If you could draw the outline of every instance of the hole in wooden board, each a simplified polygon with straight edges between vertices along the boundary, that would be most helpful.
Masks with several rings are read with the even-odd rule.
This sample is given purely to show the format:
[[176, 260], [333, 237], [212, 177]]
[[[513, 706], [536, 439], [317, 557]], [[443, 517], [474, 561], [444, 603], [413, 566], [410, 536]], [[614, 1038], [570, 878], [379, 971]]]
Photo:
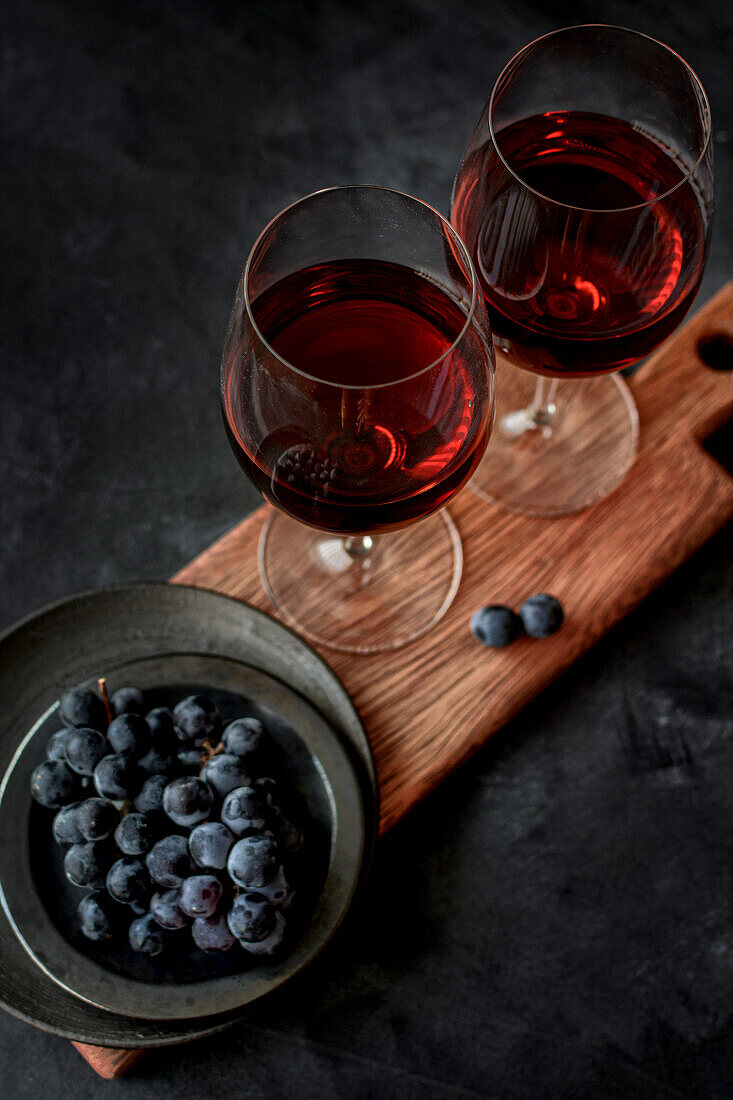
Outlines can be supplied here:
[[717, 371], [733, 371], [733, 336], [727, 333], [713, 333], [702, 337], [698, 342], [697, 350], [700, 357], [707, 367]]

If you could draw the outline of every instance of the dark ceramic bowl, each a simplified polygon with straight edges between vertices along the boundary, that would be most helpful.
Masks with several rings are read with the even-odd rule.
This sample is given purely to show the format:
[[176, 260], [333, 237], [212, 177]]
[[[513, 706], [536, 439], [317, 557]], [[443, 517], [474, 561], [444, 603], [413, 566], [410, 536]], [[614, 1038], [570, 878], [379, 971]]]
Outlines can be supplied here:
[[[0, 880], [6, 919], [0, 917], [0, 998], [6, 1008], [32, 1023], [85, 1042], [142, 1046], [180, 1041], [221, 1028], [288, 981], [323, 950], [348, 911], [371, 855], [376, 819], [373, 766], [361, 724], [342, 686], [325, 663], [302, 641], [270, 617], [243, 604], [203, 590], [165, 585], [135, 585], [95, 592], [56, 604], [14, 628], [0, 640], [0, 712], [7, 717], [0, 736], [0, 766], [7, 766], [0, 803], [0, 834], [14, 839], [0, 848]], [[299, 891], [290, 948], [280, 959], [254, 965], [238, 949], [217, 960], [186, 949], [166, 966], [153, 965], [123, 949], [109, 954], [77, 935], [73, 914], [80, 894], [62, 878], [58, 848], [51, 842], [49, 813], [29, 804], [29, 775], [43, 755], [47, 736], [58, 724], [54, 706], [61, 689], [106, 674], [111, 690], [123, 683], [136, 683], [158, 704], [198, 689], [210, 691], [228, 714], [261, 711], [271, 727], [313, 827], [305, 889]]]

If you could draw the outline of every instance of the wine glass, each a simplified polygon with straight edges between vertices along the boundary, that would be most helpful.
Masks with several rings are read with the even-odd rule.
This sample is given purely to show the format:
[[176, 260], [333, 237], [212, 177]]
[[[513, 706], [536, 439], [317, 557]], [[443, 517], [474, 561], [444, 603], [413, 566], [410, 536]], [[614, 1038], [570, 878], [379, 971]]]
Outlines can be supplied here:
[[680, 324], [699, 288], [707, 255], [713, 208], [711, 120], [706, 94], [694, 72], [674, 51], [647, 36], [617, 26], [589, 25], [556, 30], [527, 45], [503, 68], [465, 152], [454, 185], [451, 220], [470, 251], [489, 310], [496, 346], [511, 362], [499, 364], [497, 424], [489, 449], [471, 484], [478, 495], [520, 513], [552, 516], [577, 511], [605, 497], [622, 480], [635, 460], [639, 421], [632, 395], [618, 371], [644, 358]]
[[382, 187], [348, 186], [319, 191], [290, 205], [265, 228], [251, 251], [236, 296], [222, 357], [221, 380], [224, 420], [231, 445], [243, 469], [275, 508], [266, 523], [259, 548], [260, 576], [272, 602], [286, 620], [314, 641], [344, 651], [368, 653], [397, 647], [423, 634], [445, 613], [456, 592], [462, 569], [461, 542], [455, 525], [443, 506], [472, 476], [485, 450], [494, 416], [494, 354], [486, 310], [468, 253], [454, 229], [438, 212], [413, 197]]

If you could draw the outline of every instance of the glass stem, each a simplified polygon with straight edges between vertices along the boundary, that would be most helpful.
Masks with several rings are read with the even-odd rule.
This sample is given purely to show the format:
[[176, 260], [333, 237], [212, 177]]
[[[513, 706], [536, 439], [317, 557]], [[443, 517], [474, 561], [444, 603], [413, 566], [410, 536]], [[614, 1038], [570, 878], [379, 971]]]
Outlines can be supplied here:
[[374, 563], [376, 553], [375, 544], [375, 539], [369, 535], [362, 536], [349, 536], [342, 539], [343, 549], [351, 560], [352, 568], [358, 587], [363, 588], [368, 584], [371, 578], [371, 570]]
[[528, 431], [541, 431], [543, 435], [547, 436], [551, 434], [551, 426], [557, 412], [557, 406], [555, 400], [559, 382], [558, 378], [549, 378], [542, 376], [538, 376], [533, 397], [531, 403], [526, 407], [503, 416], [500, 427], [506, 436], [519, 436]]
[[381, 542], [369, 535], [343, 536], [336, 535], [319, 540], [315, 550], [321, 566], [326, 572], [351, 577], [356, 590], [366, 587], [371, 581], [377, 556], [381, 548]]

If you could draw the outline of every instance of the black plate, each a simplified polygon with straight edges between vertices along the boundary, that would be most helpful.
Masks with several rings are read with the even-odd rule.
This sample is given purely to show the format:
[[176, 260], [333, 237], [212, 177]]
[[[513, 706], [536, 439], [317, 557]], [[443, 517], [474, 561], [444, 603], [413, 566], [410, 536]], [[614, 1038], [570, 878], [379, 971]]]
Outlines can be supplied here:
[[[52, 984], [18, 947], [4, 918], [0, 918], [0, 998], [6, 1007], [34, 1024], [86, 1042], [143, 1046], [174, 1042], [216, 1030], [242, 1015], [242, 1010], [282, 984], [322, 950], [344, 917], [370, 856], [376, 822], [373, 766], [359, 718], [335, 675], [307, 645], [273, 619], [241, 603], [202, 590], [163, 585], [134, 585], [87, 594], [58, 604], [24, 622], [0, 639], [0, 705], [8, 718], [0, 737], [0, 766], [12, 758], [0, 811], [4, 830], [20, 827], [21, 844], [0, 851], [0, 869], [9, 913], [28, 950], [59, 985]], [[249, 968], [220, 962], [224, 972], [215, 978], [203, 973], [197, 957], [182, 960], [176, 985], [167, 976], [131, 969], [130, 958], [96, 959], [90, 945], [77, 943], [63, 906], [53, 907], [57, 884], [47, 848], [34, 843], [35, 858], [29, 860], [27, 780], [54, 720], [50, 712], [61, 688], [105, 672], [113, 685], [124, 680], [148, 688], [202, 687], [225, 692], [231, 706], [242, 696], [280, 716], [275, 735], [289, 754], [321, 840], [315, 845], [324, 891], [304, 900], [299, 916], [301, 931], [291, 952], [279, 962]], [[47, 828], [46, 813], [35, 808], [30, 815], [31, 828], [42, 836]], [[46, 904], [40, 904], [30, 867]], [[144, 978], [164, 979], [163, 984], [149, 985]], [[27, 731], [22, 748], [12, 752]], [[114, 1010], [101, 1013], [93, 1004]]]

